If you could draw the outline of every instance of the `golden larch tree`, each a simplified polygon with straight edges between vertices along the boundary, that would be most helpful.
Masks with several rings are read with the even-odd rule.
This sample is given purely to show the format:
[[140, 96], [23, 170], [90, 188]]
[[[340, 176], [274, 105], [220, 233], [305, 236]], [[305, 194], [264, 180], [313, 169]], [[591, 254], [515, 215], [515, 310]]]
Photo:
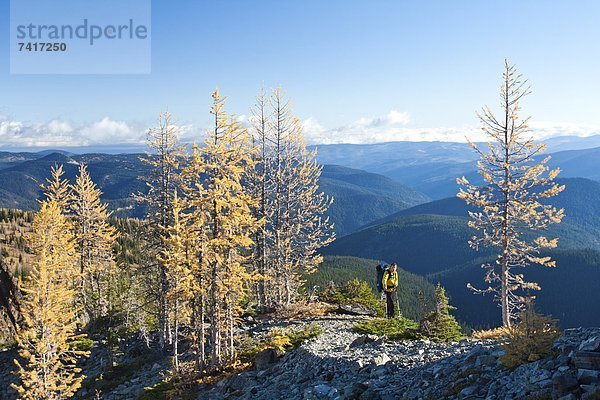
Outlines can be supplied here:
[[107, 317], [110, 307], [110, 286], [115, 269], [115, 264], [112, 247], [117, 237], [116, 229], [109, 224], [110, 213], [107, 209], [107, 204], [102, 202], [100, 198], [102, 193], [92, 180], [85, 164], [80, 164], [77, 178], [72, 187], [72, 201], [70, 207], [74, 223], [74, 230], [76, 241], [76, 249], [81, 278], [81, 300], [89, 318]]
[[539, 256], [543, 249], [556, 247], [558, 238], [548, 239], [544, 236], [532, 237], [534, 233], [562, 220], [565, 211], [541, 202], [563, 191], [565, 186], [554, 182], [560, 169], [550, 169], [547, 164], [550, 156], [541, 156], [547, 146], [533, 142], [528, 124], [529, 118], [520, 118], [520, 102], [530, 91], [527, 82], [506, 60], [501, 91], [501, 114], [496, 116], [487, 105], [478, 116], [481, 122], [483, 131], [489, 140], [487, 153], [481, 150], [473, 143], [469, 142], [479, 155], [478, 170], [484, 181], [484, 186], [473, 185], [464, 177], [457, 180], [461, 187], [458, 197], [480, 210], [470, 213], [469, 226], [479, 232], [468, 242], [475, 250], [483, 246], [499, 250], [495, 262], [484, 264], [486, 271], [485, 281], [489, 284], [488, 289], [474, 291], [480, 293], [493, 292], [500, 303], [503, 325], [508, 328], [523, 308], [530, 291], [540, 289], [536, 283], [526, 281], [519, 270], [533, 263], [548, 267], [554, 267], [556, 263], [547, 256]]
[[208, 259], [205, 255], [207, 250], [212, 227], [208, 222], [210, 218], [204, 197], [205, 193], [203, 182], [205, 177], [204, 172], [206, 170], [205, 159], [201, 152], [200, 147], [194, 144], [191, 156], [181, 174], [182, 182], [182, 189], [186, 206], [184, 231], [187, 238], [186, 243], [186, 249], [190, 258], [189, 262], [192, 278], [193, 295], [190, 300], [190, 312], [191, 349], [194, 356], [196, 370], [201, 372], [205, 369], [208, 358], [206, 352], [207, 320], [210, 312], [208, 294], [211, 286]]
[[77, 357], [86, 353], [74, 349], [73, 342], [76, 338], [76, 315], [74, 282], [78, 279], [79, 275], [75, 259], [75, 243], [71, 224], [62, 213], [60, 204], [51, 200], [42, 203], [41, 208], [34, 219], [32, 232], [27, 238], [27, 242], [35, 257], [31, 272], [24, 282], [22, 290], [24, 294], [21, 307], [23, 322], [16, 337], [21, 359], [15, 361], [21, 381], [20, 385], [14, 385], [21, 399], [69, 399], [81, 385], [83, 377], [76, 365]]
[[214, 125], [208, 133], [203, 147], [195, 146], [189, 168], [185, 174], [185, 179], [194, 185], [188, 192], [188, 202], [195, 218], [191, 223], [194, 231], [202, 232], [201, 236], [206, 238], [202, 243], [198, 253], [198, 264], [204, 266], [206, 281], [201, 285], [206, 288], [208, 309], [211, 321], [210, 330], [211, 368], [218, 368], [235, 359], [234, 336], [234, 326], [241, 298], [245, 295], [252, 280], [246, 265], [250, 261], [249, 250], [253, 242], [251, 236], [258, 223], [251, 210], [256, 201], [243, 186], [248, 171], [254, 167], [251, 140], [247, 130], [233, 117], [224, 111], [224, 100], [215, 90], [211, 110]]
[[193, 243], [193, 238], [187, 223], [187, 216], [183, 214], [183, 204], [176, 191], [174, 196], [172, 209], [173, 215], [172, 225], [166, 229], [166, 235], [164, 239], [166, 247], [160, 257], [160, 261], [165, 265], [168, 282], [168, 291], [166, 295], [167, 308], [170, 314], [170, 320], [173, 325], [173, 366], [175, 371], [179, 371], [179, 350], [180, 328], [182, 324], [188, 324], [191, 314], [191, 301], [194, 296], [194, 282], [192, 272], [192, 267], [194, 262]]
[[147, 237], [147, 245], [145, 251], [150, 268], [156, 271], [156, 279], [151, 279], [150, 285], [151, 295], [157, 303], [158, 309], [159, 347], [163, 350], [167, 339], [169, 324], [167, 306], [165, 296], [168, 291], [168, 282], [165, 265], [159, 261], [159, 256], [164, 249], [164, 230], [171, 225], [173, 216], [172, 209], [172, 204], [174, 193], [179, 184], [179, 174], [180, 164], [183, 158], [183, 147], [179, 141], [180, 130], [174, 123], [172, 115], [168, 111], [160, 114], [157, 127], [150, 129], [147, 133], [147, 144], [150, 151], [142, 159], [150, 168], [150, 174], [144, 178], [148, 189], [147, 193], [137, 195], [136, 199], [147, 206], [146, 214], [149, 233]]
[[64, 174], [63, 165], [55, 165], [51, 167], [51, 177], [46, 180], [46, 184], [41, 186], [44, 193], [45, 198], [44, 200], [52, 201], [56, 203], [63, 214], [68, 214], [70, 203], [72, 200], [72, 189], [68, 180], [63, 178]]
[[[267, 180], [266, 210], [261, 216], [264, 220], [265, 237], [268, 248], [267, 252], [268, 258], [265, 272], [269, 304], [281, 306], [289, 305], [297, 295], [304, 274], [313, 272], [321, 261], [321, 256], [316, 253], [317, 249], [331, 242], [335, 237], [333, 225], [325, 215], [333, 200], [319, 190], [319, 180], [322, 168], [316, 161], [316, 151], [308, 151], [300, 120], [293, 115], [290, 103], [283, 94], [281, 88], [276, 88], [269, 99], [271, 109], [265, 136], [269, 149], [258, 157], [267, 170], [261, 177]], [[255, 125], [254, 131], [258, 133], [259, 143], [262, 134]]]

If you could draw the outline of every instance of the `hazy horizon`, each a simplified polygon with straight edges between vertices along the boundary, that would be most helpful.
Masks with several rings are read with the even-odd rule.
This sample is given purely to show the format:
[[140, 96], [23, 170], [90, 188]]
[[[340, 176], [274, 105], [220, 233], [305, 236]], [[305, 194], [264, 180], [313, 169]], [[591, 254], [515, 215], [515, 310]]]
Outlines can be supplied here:
[[[132, 154], [143, 153], [148, 150], [145, 143], [126, 143], [124, 144], [102, 145], [73, 146], [0, 146], [0, 152], [19, 153], [48, 153], [57, 152], [77, 154], [102, 153], [103, 154]], [[581, 149], [600, 147], [600, 134], [588, 136], [566, 135], [553, 137], [539, 141], [548, 144], [548, 152], [554, 152]], [[391, 141], [368, 143], [330, 143], [312, 144], [308, 146], [312, 148], [339, 146], [348, 146], [352, 147], [365, 146], [376, 146], [400, 143], [409, 143], [420, 144], [431, 143], [466, 144], [466, 141], [418, 140], [399, 140], [397, 141]], [[193, 141], [182, 141], [183, 144], [189, 146], [193, 144]]]

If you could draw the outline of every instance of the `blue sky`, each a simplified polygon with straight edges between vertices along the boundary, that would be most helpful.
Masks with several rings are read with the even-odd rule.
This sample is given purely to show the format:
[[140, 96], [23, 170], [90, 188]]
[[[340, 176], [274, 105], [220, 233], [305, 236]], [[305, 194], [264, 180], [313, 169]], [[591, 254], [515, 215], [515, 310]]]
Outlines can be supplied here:
[[[542, 137], [569, 134], [587, 135], [600, 133], [600, 73], [599, 31], [600, 1], [310, 1], [266, 1], [152, 0], [152, 73], [147, 75], [9, 75], [9, 0], [0, 0], [0, 133], [0, 146], [15, 146], [15, 132], [30, 146], [81, 145], [139, 141], [160, 111], [168, 108], [191, 137], [207, 126], [211, 90], [217, 87], [229, 98], [228, 111], [245, 116], [259, 87], [281, 85], [292, 99], [296, 113], [305, 123], [307, 135], [312, 142], [366, 142], [396, 140], [460, 140], [465, 133], [477, 131], [475, 111], [485, 104], [496, 105], [503, 59], [507, 56], [531, 82], [534, 92], [523, 104], [524, 110], [533, 116], [533, 126]], [[63, 138], [52, 143], [53, 133]]]

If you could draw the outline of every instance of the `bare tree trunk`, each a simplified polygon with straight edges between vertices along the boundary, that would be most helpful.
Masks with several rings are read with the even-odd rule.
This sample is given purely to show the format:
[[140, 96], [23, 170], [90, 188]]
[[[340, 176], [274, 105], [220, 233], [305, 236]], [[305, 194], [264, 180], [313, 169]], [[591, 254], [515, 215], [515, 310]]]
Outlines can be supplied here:
[[[260, 199], [259, 218], [266, 218], [267, 214], [267, 190], [268, 168], [269, 163], [266, 144], [267, 146], [266, 130], [267, 128], [265, 112], [265, 100], [264, 95], [260, 100], [260, 126], [261, 156], [262, 168], [260, 178]], [[259, 309], [265, 307], [268, 301], [267, 298], [265, 277], [267, 272], [267, 242], [266, 237], [267, 233], [267, 229], [264, 224], [258, 231], [257, 252], [259, 258], [258, 263], [258, 271], [262, 278], [257, 282], [257, 293]]]
[[233, 330], [233, 316], [232, 309], [231, 298], [228, 294], [227, 302], [226, 321], [227, 324], [226, 333], [227, 342], [226, 347], [226, 354], [228, 361], [232, 361], [234, 358], [234, 353]]
[[291, 303], [291, 299], [290, 280], [289, 282], [290, 278], [288, 275], [289, 274], [283, 274], [285, 275], [284, 280], [284, 292], [285, 304], [286, 306], [290, 304]]
[[511, 328], [511, 320], [509, 304], [508, 276], [508, 268], [505, 262], [503, 262], [501, 273], [501, 298], [502, 318], [503, 326], [507, 328]]
[[[504, 155], [505, 161], [504, 172], [503, 207], [502, 211], [503, 215], [502, 229], [503, 241], [503, 248], [501, 276], [501, 303], [503, 327], [510, 328], [511, 321], [509, 301], [509, 284], [508, 280], [509, 268], [509, 250], [508, 246], [509, 240], [508, 224], [509, 212], [509, 185], [511, 177], [508, 165], [510, 164], [509, 141], [509, 92], [507, 91], [505, 95], [505, 112], [504, 135]], [[504, 83], [508, 88], [508, 78]]]
[[211, 308], [212, 312], [211, 327], [211, 366], [213, 369], [221, 365], [221, 325], [220, 327], [221, 319], [220, 307], [218, 297], [217, 272], [218, 266], [214, 265], [212, 268], [211, 285]]
[[[159, 348], [161, 351], [164, 350], [166, 342], [166, 305], [163, 293], [166, 288], [161, 282], [161, 293], [159, 293]], [[162, 282], [162, 276], [164, 272], [161, 267], [161, 280]]]
[[174, 365], [175, 372], [179, 372], [178, 345], [179, 331], [179, 321], [178, 317], [179, 307], [178, 308], [179, 303], [176, 298], [174, 308], [174, 334], [173, 343]]
[[205, 334], [206, 336], [205, 327], [205, 298], [204, 294], [201, 295], [200, 314], [200, 340], [199, 344], [200, 348], [200, 361], [199, 370], [202, 371], [205, 367], [206, 356], [205, 351]]

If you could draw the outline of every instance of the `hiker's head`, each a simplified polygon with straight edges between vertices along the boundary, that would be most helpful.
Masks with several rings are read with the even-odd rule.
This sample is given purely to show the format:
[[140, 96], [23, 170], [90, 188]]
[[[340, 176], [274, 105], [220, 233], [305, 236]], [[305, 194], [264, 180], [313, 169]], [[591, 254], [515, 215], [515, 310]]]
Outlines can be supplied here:
[[397, 265], [396, 263], [392, 263], [390, 266], [390, 271], [395, 272], [397, 269]]

